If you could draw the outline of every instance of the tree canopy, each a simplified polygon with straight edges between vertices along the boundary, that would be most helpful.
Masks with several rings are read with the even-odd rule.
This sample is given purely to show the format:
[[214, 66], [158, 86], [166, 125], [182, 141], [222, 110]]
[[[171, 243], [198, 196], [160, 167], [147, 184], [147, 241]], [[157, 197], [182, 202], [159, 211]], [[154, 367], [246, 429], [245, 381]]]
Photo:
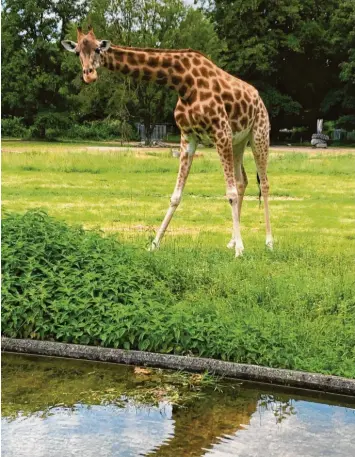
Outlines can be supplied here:
[[76, 56], [65, 52], [59, 42], [65, 38], [76, 40], [76, 26], [92, 23], [97, 37], [109, 39], [116, 44], [149, 47], [182, 48], [190, 47], [202, 51], [224, 69], [256, 86], [264, 99], [270, 114], [274, 138], [281, 128], [303, 127], [312, 133], [319, 117], [334, 121], [337, 126], [351, 129], [355, 129], [355, 2], [351, 0], [213, 0], [198, 3], [200, 8], [190, 6], [182, 0], [92, 0], [88, 2], [78, 2], [74, 0], [2, 0], [2, 113], [4, 119], [15, 118], [31, 128], [32, 136], [44, 137], [51, 131], [64, 131], [72, 125], [106, 120], [119, 126], [119, 135], [133, 132], [135, 122], [143, 122], [147, 133], [151, 133], [156, 123], [166, 122], [173, 123], [173, 110], [177, 95], [165, 88], [149, 83], [133, 81], [119, 74], [101, 68], [98, 82], [87, 87], [82, 83], [80, 65]]
[[323, 116], [335, 120], [346, 115], [350, 127], [351, 115], [355, 110], [354, 96], [355, 46], [355, 2], [351, 0], [321, 0], [316, 2], [308, 0], [216, 0], [210, 4], [210, 13], [220, 38], [226, 42], [227, 47], [222, 56], [225, 67], [229, 72], [249, 81], [259, 89], [271, 114], [273, 131], [277, 133], [278, 129], [283, 127], [306, 126], [310, 131], [315, 129], [316, 119]]

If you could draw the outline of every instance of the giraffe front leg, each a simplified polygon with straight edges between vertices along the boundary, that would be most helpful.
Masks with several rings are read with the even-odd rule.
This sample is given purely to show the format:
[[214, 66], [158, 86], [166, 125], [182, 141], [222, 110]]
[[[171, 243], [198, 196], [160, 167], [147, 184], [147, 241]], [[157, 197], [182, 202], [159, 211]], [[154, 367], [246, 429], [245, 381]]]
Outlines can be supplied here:
[[194, 154], [197, 144], [195, 138], [192, 138], [188, 140], [182, 136], [181, 141], [180, 163], [178, 175], [174, 191], [171, 197], [169, 207], [162, 223], [153, 241], [149, 250], [152, 251], [158, 248], [166, 230], [181, 200], [183, 191], [191, 166]]
[[239, 219], [238, 212], [238, 195], [236, 187], [227, 187], [227, 197], [231, 206], [232, 211], [233, 229], [233, 237], [229, 244], [232, 244], [231, 248], [235, 248], [235, 256], [237, 257], [242, 256], [244, 249], [243, 242], [241, 236]]
[[[238, 221], [240, 226], [242, 205], [246, 188], [248, 184], [248, 180], [243, 164], [237, 161], [235, 155], [234, 157], [235, 164], [234, 162], [236, 185], [237, 183], [238, 199], [237, 205], [238, 211]], [[236, 246], [236, 242], [235, 238], [233, 234], [231, 239], [227, 245], [227, 248], [232, 249]]]
[[244, 250], [243, 242], [241, 236], [239, 219], [238, 208], [238, 193], [234, 167], [234, 162], [232, 144], [232, 137], [231, 132], [228, 130], [223, 132], [217, 132], [216, 138], [215, 143], [216, 141], [217, 150], [222, 163], [226, 185], [226, 196], [231, 206], [232, 211], [233, 229], [233, 236], [230, 245], [235, 248], [235, 256], [238, 257], [242, 255]]

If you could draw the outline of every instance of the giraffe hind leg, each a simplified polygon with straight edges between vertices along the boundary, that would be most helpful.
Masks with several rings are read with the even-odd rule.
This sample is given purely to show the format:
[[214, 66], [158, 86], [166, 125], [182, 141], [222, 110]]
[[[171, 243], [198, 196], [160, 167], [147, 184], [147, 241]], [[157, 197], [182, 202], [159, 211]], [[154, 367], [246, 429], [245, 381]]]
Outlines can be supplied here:
[[[237, 144], [233, 145], [233, 152], [234, 170], [236, 183], [237, 187], [238, 197], [238, 217], [240, 223], [241, 210], [246, 187], [247, 187], [248, 181], [246, 173], [243, 164], [243, 157], [244, 151], [249, 139], [248, 138]], [[234, 248], [236, 243], [234, 235], [232, 235], [231, 241], [227, 244], [227, 248], [232, 249]]]
[[262, 195], [264, 203], [264, 207], [266, 230], [266, 245], [269, 249], [273, 249], [273, 239], [271, 229], [268, 200], [269, 192], [269, 186], [267, 174], [267, 167], [269, 143], [269, 130], [265, 128], [262, 131], [255, 129], [252, 134], [251, 141], [251, 145], [257, 169], [257, 172], [261, 195]]

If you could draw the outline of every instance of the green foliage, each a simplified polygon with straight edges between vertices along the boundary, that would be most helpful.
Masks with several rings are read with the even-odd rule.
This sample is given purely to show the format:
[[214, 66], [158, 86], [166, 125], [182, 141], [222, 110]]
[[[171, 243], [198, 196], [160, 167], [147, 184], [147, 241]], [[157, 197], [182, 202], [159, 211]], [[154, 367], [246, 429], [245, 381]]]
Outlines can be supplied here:
[[353, 114], [348, 114], [350, 115], [345, 115], [340, 117], [337, 121], [336, 124], [337, 128], [351, 129], [355, 129], [355, 115]]
[[64, 51], [59, 41], [67, 37], [76, 41], [76, 27], [79, 23], [85, 27], [92, 21], [97, 37], [110, 39], [113, 43], [121, 45], [178, 48], [195, 47], [217, 60], [221, 47], [221, 43], [209, 19], [200, 11], [188, 6], [181, 0], [165, 0], [161, 2], [150, 0], [135, 2], [128, 0], [96, 0], [86, 5], [71, 0], [64, 2], [34, 2], [30, 0], [11, 0], [4, 3], [2, 14], [3, 27], [2, 40], [2, 112], [4, 116], [22, 117], [26, 126], [31, 126], [31, 137], [53, 139], [63, 136], [75, 137], [75, 130], [67, 124], [83, 124], [83, 122], [102, 121], [100, 128], [77, 128], [78, 138], [83, 138], [86, 132], [91, 139], [112, 138], [111, 130], [105, 120], [120, 122], [121, 138], [132, 139], [132, 125], [138, 121], [143, 122], [149, 137], [157, 122], [173, 122], [173, 110], [177, 98], [176, 94], [164, 87], [132, 81], [117, 73], [101, 70], [98, 82], [88, 87], [81, 82], [81, 68], [77, 57]]
[[353, 113], [355, 108], [354, 63], [354, 40], [355, 4], [353, 0], [326, 0], [318, 3], [311, 0], [232, 0], [216, 0], [210, 12], [215, 22], [219, 36], [227, 45], [223, 53], [223, 61], [227, 70], [254, 84], [261, 91], [272, 118], [272, 127], [271, 135], [276, 139], [280, 128], [289, 128], [307, 125], [309, 135], [314, 132], [317, 117], [326, 115], [327, 119], [336, 120], [339, 116]]
[[60, 131], [66, 130], [70, 126], [71, 120], [68, 118], [67, 113], [63, 113], [57, 112], [50, 110], [40, 110], [35, 119], [34, 123], [31, 127], [31, 137], [36, 138], [45, 138], [50, 140], [55, 138]]
[[68, 101], [66, 96], [70, 74], [62, 75], [60, 70], [63, 52], [59, 49], [58, 42], [62, 36], [62, 30], [70, 20], [79, 19], [85, 10], [83, 6], [74, 1], [57, 2], [26, 0], [5, 0], [1, 13], [2, 21], [2, 115], [23, 117], [27, 126], [37, 124], [34, 129], [44, 139], [46, 126], [43, 117], [43, 113], [63, 111], [68, 109]]
[[1, 120], [1, 135], [4, 137], [21, 138], [25, 138], [29, 133], [25, 126], [23, 122], [23, 118], [15, 117], [9, 117]]
[[[57, 2], [26, 0], [9, 0], [3, 2], [2, 17], [2, 114], [6, 119], [21, 118], [32, 137], [55, 139], [70, 127], [62, 125], [69, 118], [71, 125], [97, 121], [119, 121], [122, 125], [121, 134], [126, 140], [131, 137], [131, 127], [136, 121], [143, 122], [149, 138], [157, 122], [174, 123], [173, 110], [178, 96], [166, 88], [143, 82], [139, 83], [101, 68], [98, 81], [88, 87], [82, 83], [80, 63], [75, 55], [65, 52], [59, 42], [65, 38], [76, 40], [76, 28], [79, 23], [85, 28], [89, 22], [93, 24], [98, 38], [106, 38], [119, 45], [177, 48], [194, 48], [205, 53], [226, 70], [256, 86], [267, 104], [272, 120], [272, 135], [276, 140], [280, 128], [307, 126], [307, 136], [314, 132], [317, 117], [343, 122], [345, 116], [350, 129], [354, 128], [354, 121], [348, 122], [355, 109], [355, 4], [353, 0], [325, 0], [321, 2], [293, 0], [219, 0], [207, 2], [211, 8], [193, 8], [181, 0], [147, 0], [136, 2], [129, 0], [95, 0], [88, 3], [71, 0]], [[4, 128], [18, 136], [28, 136], [27, 131], [20, 135], [21, 130], [6, 121]], [[100, 134], [92, 137], [102, 138], [103, 127]], [[71, 128], [70, 137], [75, 133]]]
[[355, 3], [351, 0], [342, 0], [334, 11], [331, 17], [330, 39], [336, 50], [341, 56], [342, 61], [340, 65], [341, 71], [340, 76], [343, 81], [347, 81], [355, 85], [355, 33], [354, 29], [355, 13]]
[[256, 259], [248, 255], [236, 262], [219, 249], [202, 249], [197, 245], [182, 249], [171, 248], [153, 255], [111, 238], [103, 238], [97, 233], [69, 227], [39, 211], [30, 211], [23, 215], [9, 214], [3, 219], [3, 259], [2, 332], [9, 337], [42, 339], [180, 354], [190, 354], [269, 366], [315, 371], [354, 377], [355, 320], [354, 279], [341, 255], [335, 256], [325, 252], [316, 253], [306, 244], [283, 244], [274, 253], [258, 252]]
[[119, 139], [124, 140], [136, 140], [138, 139], [136, 131], [131, 125], [117, 120], [111, 120], [105, 119], [107, 120], [100, 121], [100, 120], [91, 122], [87, 121], [80, 124], [74, 124], [65, 130], [59, 130], [56, 132], [56, 136], [61, 138], [70, 139], [95, 140], [110, 140], [108, 139], [117, 140]]

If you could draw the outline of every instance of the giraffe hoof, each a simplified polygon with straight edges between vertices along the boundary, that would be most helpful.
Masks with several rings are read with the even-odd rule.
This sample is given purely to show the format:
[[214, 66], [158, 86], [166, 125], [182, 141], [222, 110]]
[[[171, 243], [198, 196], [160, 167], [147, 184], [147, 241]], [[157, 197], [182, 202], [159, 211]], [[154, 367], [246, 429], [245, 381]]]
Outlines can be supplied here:
[[228, 244], [227, 243], [227, 248], [229, 249], [233, 249], [235, 246], [235, 240], [233, 239], [232, 238]]
[[244, 248], [242, 247], [238, 247], [240, 248], [236, 248], [235, 251], [235, 257], [241, 257], [243, 254]]
[[266, 242], [266, 248], [271, 251], [273, 250], [273, 241], [270, 241]]
[[151, 245], [148, 249], [149, 252], [152, 252], [158, 249], [159, 248], [159, 244], [154, 241], [153, 241]]

